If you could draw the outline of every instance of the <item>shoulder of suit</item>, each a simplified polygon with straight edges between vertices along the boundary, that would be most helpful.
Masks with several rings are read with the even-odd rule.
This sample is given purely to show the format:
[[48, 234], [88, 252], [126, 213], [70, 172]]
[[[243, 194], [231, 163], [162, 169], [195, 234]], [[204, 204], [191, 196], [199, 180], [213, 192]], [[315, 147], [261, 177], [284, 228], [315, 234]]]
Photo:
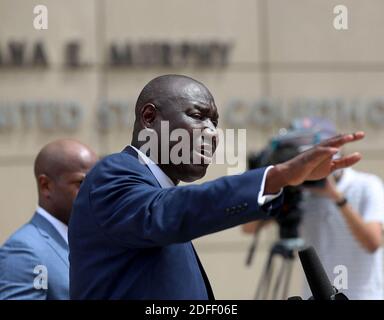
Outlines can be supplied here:
[[122, 172], [130, 173], [135, 174], [139, 172], [146, 174], [150, 172], [147, 166], [139, 161], [136, 157], [126, 152], [119, 152], [121, 153], [116, 153], [109, 155], [105, 157], [99, 161], [88, 175], [88, 176], [97, 175], [101, 173], [114, 173], [118, 174]]
[[44, 238], [38, 230], [36, 226], [29, 222], [24, 225], [18, 229], [7, 239], [3, 245], [3, 247], [16, 248], [21, 248], [33, 250], [34, 252], [39, 251], [44, 251], [46, 246], [42, 243], [45, 243]]

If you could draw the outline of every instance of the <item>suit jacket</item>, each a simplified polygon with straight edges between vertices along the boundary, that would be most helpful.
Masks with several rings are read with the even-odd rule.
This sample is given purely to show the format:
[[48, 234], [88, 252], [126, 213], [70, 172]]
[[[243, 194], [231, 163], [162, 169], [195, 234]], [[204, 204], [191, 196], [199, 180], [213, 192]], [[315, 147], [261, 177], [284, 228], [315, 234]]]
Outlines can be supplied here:
[[69, 299], [69, 276], [68, 245], [52, 224], [39, 214], [35, 213], [30, 222], [26, 224], [15, 232], [4, 244], [0, 249], [0, 299], [16, 299], [20, 300], [51, 299]]
[[266, 218], [277, 213], [282, 201], [282, 196], [262, 208], [258, 205], [257, 197], [265, 169], [253, 170], [240, 175], [225, 177], [198, 185], [192, 185], [167, 188], [162, 188], [148, 167], [140, 163], [134, 150], [128, 146], [124, 151], [109, 156], [100, 161], [88, 174], [82, 185], [75, 201], [69, 227], [70, 265], [70, 299], [211, 299], [210, 287], [191, 242], [195, 238], [232, 227], [259, 218]]

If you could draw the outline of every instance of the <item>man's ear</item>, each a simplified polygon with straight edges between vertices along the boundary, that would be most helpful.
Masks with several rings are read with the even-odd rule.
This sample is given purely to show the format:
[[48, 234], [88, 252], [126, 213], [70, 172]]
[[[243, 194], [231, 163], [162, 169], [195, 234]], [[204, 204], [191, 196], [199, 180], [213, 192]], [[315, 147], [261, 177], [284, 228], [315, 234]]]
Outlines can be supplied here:
[[153, 126], [153, 122], [155, 121], [157, 113], [156, 107], [152, 104], [150, 103], [148, 103], [144, 105], [141, 110], [141, 120], [143, 127], [147, 128], [151, 128]]
[[49, 198], [50, 196], [51, 191], [52, 187], [52, 182], [50, 178], [46, 175], [44, 174], [40, 174], [37, 179], [38, 185], [40, 192], [45, 198]]

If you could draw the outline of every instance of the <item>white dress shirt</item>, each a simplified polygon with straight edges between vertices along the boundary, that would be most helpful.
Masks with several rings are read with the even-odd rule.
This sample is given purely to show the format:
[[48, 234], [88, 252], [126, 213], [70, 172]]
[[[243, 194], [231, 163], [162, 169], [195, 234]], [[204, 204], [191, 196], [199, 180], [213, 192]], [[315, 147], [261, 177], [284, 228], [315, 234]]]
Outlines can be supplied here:
[[[154, 176], [159, 183], [162, 188], [166, 188], [175, 186], [171, 179], [163, 172], [159, 166], [155, 164], [155, 162], [134, 146], [131, 146], [138, 154], [141, 159], [141, 161], [147, 165]], [[274, 166], [270, 166], [265, 170], [260, 189], [258, 196], [258, 201], [259, 207], [271, 201], [280, 196], [283, 190], [281, 189], [278, 194], [264, 195], [264, 191], [266, 178], [268, 171]]]
[[36, 212], [42, 216], [51, 223], [51, 225], [55, 228], [65, 241], [68, 245], [68, 226], [53, 216], [44, 209], [42, 207], [38, 206], [36, 210]]

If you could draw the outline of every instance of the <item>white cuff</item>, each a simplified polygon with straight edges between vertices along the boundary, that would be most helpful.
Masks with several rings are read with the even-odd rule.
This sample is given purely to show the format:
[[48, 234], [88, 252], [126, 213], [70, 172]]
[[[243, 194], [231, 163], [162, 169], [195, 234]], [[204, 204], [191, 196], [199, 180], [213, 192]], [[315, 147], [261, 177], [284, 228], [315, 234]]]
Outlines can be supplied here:
[[261, 185], [259, 194], [258, 195], [258, 205], [261, 206], [275, 199], [281, 195], [283, 191], [283, 189], [279, 189], [281, 190], [276, 194], [264, 195], [264, 191], [266, 178], [269, 170], [273, 168], [274, 166], [271, 165], [265, 170]]

